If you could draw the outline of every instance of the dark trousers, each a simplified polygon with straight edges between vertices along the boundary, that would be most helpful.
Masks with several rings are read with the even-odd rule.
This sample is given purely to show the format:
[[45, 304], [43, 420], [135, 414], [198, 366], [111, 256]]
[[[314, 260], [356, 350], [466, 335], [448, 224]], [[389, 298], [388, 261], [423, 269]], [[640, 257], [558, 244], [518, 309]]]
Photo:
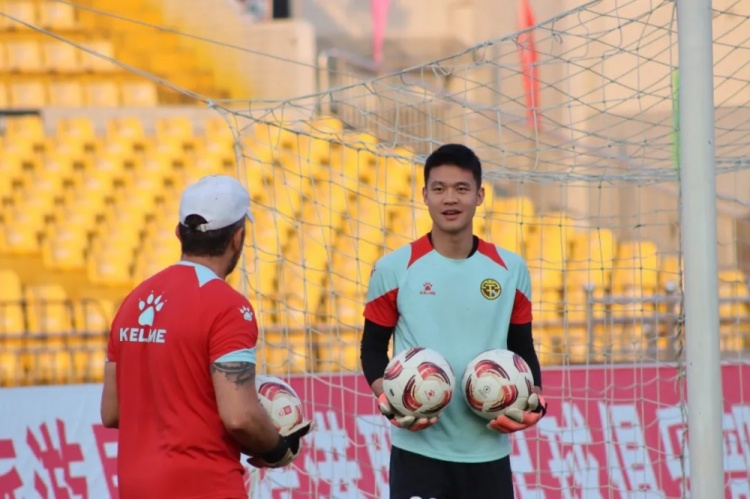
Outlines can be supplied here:
[[462, 463], [450, 462], [434, 459], [392, 447], [390, 461], [389, 479], [390, 483], [390, 499], [514, 499], [514, 493], [510, 461], [509, 457], [494, 461], [479, 463]]

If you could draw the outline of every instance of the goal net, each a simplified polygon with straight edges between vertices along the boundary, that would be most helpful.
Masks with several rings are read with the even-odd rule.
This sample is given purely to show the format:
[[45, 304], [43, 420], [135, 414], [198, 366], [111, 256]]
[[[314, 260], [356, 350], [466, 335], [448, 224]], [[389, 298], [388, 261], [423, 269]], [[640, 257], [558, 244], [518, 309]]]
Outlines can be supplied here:
[[[687, 486], [686, 401], [684, 397], [681, 227], [692, 222], [680, 218], [680, 174], [679, 135], [677, 112], [677, 27], [674, 1], [590, 2], [517, 34], [479, 44], [452, 56], [392, 74], [369, 76], [343, 58], [320, 78], [330, 85], [318, 94], [279, 102], [217, 103], [234, 136], [240, 175], [252, 194], [256, 219], [237, 284], [249, 294], [263, 328], [258, 371], [288, 378], [305, 401], [318, 429], [292, 468], [251, 475], [253, 497], [387, 497], [389, 435], [359, 368], [359, 340], [368, 278], [375, 259], [429, 231], [431, 223], [421, 198], [423, 160], [442, 143], [457, 142], [473, 147], [483, 162], [486, 199], [474, 222], [479, 236], [524, 256], [531, 271], [535, 339], [550, 411], [537, 428], [514, 436], [512, 460], [519, 497], [677, 497]], [[750, 338], [747, 279], [750, 268], [750, 85], [750, 7], [743, 2], [714, 2], [717, 186], [721, 325], [705, 334], [720, 335], [723, 358], [725, 454], [727, 497], [750, 497], [750, 404], [749, 370], [744, 363]]]

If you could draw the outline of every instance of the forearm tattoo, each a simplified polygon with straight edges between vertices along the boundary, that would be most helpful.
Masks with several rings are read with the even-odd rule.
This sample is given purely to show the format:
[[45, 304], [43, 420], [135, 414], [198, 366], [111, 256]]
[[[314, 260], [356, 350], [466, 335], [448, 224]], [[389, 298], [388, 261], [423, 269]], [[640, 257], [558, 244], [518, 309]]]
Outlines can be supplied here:
[[211, 365], [211, 373], [220, 372], [225, 374], [227, 380], [234, 383], [237, 388], [252, 383], [254, 383], [256, 374], [255, 369], [255, 364], [251, 362], [218, 362]]

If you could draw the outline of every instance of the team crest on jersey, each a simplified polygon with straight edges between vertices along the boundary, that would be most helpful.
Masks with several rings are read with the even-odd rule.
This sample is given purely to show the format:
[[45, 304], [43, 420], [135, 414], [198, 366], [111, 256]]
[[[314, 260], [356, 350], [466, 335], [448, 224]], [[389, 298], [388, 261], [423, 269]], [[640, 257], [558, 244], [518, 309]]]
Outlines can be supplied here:
[[495, 300], [501, 295], [502, 289], [501, 285], [494, 279], [489, 278], [483, 280], [480, 285], [480, 291], [483, 297], [488, 300]]

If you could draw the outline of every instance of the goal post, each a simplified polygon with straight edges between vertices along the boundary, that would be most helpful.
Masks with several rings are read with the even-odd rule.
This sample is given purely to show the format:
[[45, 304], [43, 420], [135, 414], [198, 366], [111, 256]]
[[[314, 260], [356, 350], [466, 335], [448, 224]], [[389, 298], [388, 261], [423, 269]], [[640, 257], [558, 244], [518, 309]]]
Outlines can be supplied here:
[[680, 84], [679, 95], [681, 220], [688, 222], [682, 224], [683, 255], [685, 271], [684, 311], [685, 321], [688, 409], [688, 428], [690, 456], [690, 489], [692, 497], [721, 497], [724, 493], [723, 427], [722, 422], [723, 406], [719, 335], [715, 333], [719, 324], [719, 307], [716, 212], [716, 175], [714, 141], [714, 98], [712, 0], [678, 0], [677, 5]]
[[[750, 311], [743, 225], [750, 216], [750, 142], [748, 138], [750, 65], [746, 65], [750, 8], [738, 3], [719, 10], [704, 0], [669, 1], [619, 0], [615, 2], [589, 2], [519, 34], [485, 42], [448, 57], [392, 74], [360, 78], [352, 65], [340, 60], [328, 82], [346, 82], [313, 95], [274, 102], [215, 102], [233, 133], [240, 179], [249, 187], [256, 216], [245, 257], [233, 282], [253, 301], [261, 325], [258, 370], [290, 380], [319, 426], [292, 468], [252, 474], [253, 497], [387, 497], [389, 429], [378, 413], [359, 366], [359, 342], [367, 281], [377, 258], [428, 231], [431, 223], [421, 199], [424, 158], [440, 144], [457, 141], [473, 147], [483, 162], [486, 199], [474, 220], [477, 235], [524, 256], [531, 272], [535, 339], [551, 409], [538, 427], [513, 437], [513, 468], [518, 497], [628, 497], [647, 490], [657, 497], [686, 497], [692, 484], [694, 497], [742, 497], [750, 493], [750, 369], [744, 361], [750, 344]], [[524, 55], [533, 39], [534, 58]], [[715, 58], [711, 61], [711, 23]]]

